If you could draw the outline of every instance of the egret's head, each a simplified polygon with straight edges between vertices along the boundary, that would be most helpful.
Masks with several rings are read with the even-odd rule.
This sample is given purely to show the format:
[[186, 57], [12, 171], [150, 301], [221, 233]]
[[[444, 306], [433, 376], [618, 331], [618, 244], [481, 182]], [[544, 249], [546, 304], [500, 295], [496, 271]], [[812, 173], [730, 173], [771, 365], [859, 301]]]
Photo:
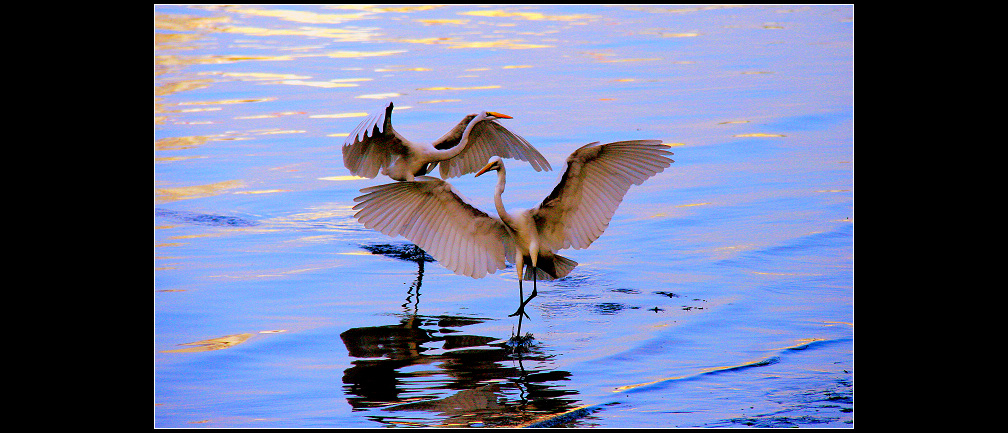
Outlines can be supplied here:
[[489, 159], [487, 164], [480, 170], [474, 175], [477, 177], [488, 171], [493, 170], [501, 170], [503, 167], [503, 163], [502, 159], [498, 156], [494, 156]]
[[509, 116], [501, 113], [490, 111], [486, 111], [488, 112], [485, 112], [486, 117], [485, 118], [489, 120], [500, 119], [512, 119], [512, 116]]

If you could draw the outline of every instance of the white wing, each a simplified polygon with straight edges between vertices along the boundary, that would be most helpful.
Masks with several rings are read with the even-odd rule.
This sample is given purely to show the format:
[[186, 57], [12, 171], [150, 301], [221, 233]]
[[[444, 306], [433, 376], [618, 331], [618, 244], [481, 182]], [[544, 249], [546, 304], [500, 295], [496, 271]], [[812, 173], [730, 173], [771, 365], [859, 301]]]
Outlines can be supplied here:
[[514, 244], [503, 223], [499, 218], [490, 216], [469, 204], [450, 184], [439, 179], [422, 175], [412, 182], [398, 182], [365, 188], [360, 191], [365, 194], [356, 198], [355, 217], [368, 228], [377, 230], [389, 236], [401, 235], [419, 246], [437, 260], [440, 264], [458, 274], [478, 278], [505, 268], [505, 260], [513, 255]]
[[407, 141], [394, 130], [391, 124], [392, 102], [388, 102], [382, 109], [376, 111], [358, 125], [354, 131], [347, 137], [342, 148], [344, 164], [355, 176], [374, 178], [382, 167], [388, 166], [396, 158], [407, 154], [408, 150]]
[[[485, 120], [476, 124], [470, 133], [468, 144], [457, 156], [449, 160], [440, 162], [440, 174], [443, 179], [461, 176], [465, 174], [476, 172], [483, 167], [491, 156], [497, 156], [525, 161], [531, 164], [536, 171], [551, 170], [551, 166], [545, 157], [538, 152], [528, 141], [509, 130], [494, 120]], [[451, 148], [458, 144], [458, 139], [453, 142], [435, 143], [435, 148], [443, 150]]]
[[668, 167], [674, 161], [665, 156], [673, 153], [659, 140], [636, 140], [610, 143], [602, 145], [591, 143], [576, 150], [567, 158], [567, 169], [552, 192], [532, 213], [539, 231], [541, 244], [553, 251], [571, 247], [578, 249], [586, 248], [604, 232], [621, 201], [632, 184], [640, 185], [647, 179]]

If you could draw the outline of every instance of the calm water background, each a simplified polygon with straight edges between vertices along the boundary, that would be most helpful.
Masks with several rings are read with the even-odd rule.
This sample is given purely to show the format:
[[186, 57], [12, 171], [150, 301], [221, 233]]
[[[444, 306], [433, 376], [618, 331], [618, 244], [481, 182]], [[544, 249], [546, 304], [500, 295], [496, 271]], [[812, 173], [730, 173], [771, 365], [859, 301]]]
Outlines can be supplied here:
[[[154, 422], [156, 427], [328, 427], [557, 425], [591, 427], [853, 426], [853, 6], [845, 6], [405, 6], [248, 6], [155, 6], [154, 297]], [[343, 166], [340, 147], [347, 133], [387, 99], [396, 102], [395, 127], [408, 138], [430, 142], [470, 112], [492, 109], [515, 117], [501, 122], [536, 145], [557, 171], [540, 173], [509, 159], [505, 203], [510, 209], [533, 206], [550, 192], [570, 151], [594, 140], [661, 139], [673, 146], [675, 164], [628, 193], [604, 235], [588, 249], [561, 252], [581, 264], [567, 279], [542, 283], [522, 330], [534, 334], [534, 345], [523, 353], [505, 344], [516, 326], [517, 282], [513, 267], [476, 281], [412, 254], [408, 241], [365, 229], [351, 215], [358, 190], [389, 179], [354, 179]], [[469, 176], [451, 182], [491, 215], [494, 178]]]

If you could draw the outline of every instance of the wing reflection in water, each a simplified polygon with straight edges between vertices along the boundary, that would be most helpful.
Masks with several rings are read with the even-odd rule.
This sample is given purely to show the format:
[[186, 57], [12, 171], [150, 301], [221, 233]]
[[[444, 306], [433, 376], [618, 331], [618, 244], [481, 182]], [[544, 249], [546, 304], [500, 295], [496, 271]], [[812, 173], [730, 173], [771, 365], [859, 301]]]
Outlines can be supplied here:
[[[487, 426], [516, 426], [570, 410], [577, 404], [572, 397], [577, 393], [560, 386], [570, 377], [570, 372], [554, 370], [526, 370], [524, 364], [542, 364], [549, 359], [536, 347], [517, 355], [503, 338], [464, 334], [462, 328], [488, 320], [468, 317], [403, 315], [398, 324], [350, 329], [340, 335], [351, 357], [358, 358], [344, 373], [343, 380], [348, 402], [356, 410], [383, 409], [371, 417], [384, 424], [406, 424], [452, 426], [482, 425]], [[411, 417], [405, 411], [422, 412], [427, 414]]]
[[427, 262], [434, 262], [434, 259], [419, 247], [413, 244], [403, 243], [397, 244], [374, 244], [362, 245], [361, 248], [367, 250], [373, 254], [377, 254], [405, 261], [416, 262], [418, 266], [417, 278], [410, 287], [406, 301], [403, 305], [404, 311], [408, 311], [411, 300], [413, 304], [413, 314], [417, 313], [419, 301], [419, 292], [424, 272], [424, 264]]
[[[417, 314], [424, 263], [434, 260], [411, 244], [361, 246], [374, 253], [418, 263], [418, 278], [409, 290], [404, 308], [412, 303], [412, 310], [399, 315], [398, 323], [381, 326], [353, 328], [343, 332], [340, 336], [350, 356], [356, 358], [344, 372], [343, 383], [348, 402], [355, 411], [375, 411], [371, 418], [385, 425], [450, 426], [519, 426], [571, 410], [577, 403], [574, 397], [577, 393], [562, 386], [571, 373], [547, 368], [548, 358], [537, 345], [518, 352], [503, 338], [467, 334], [464, 328], [490, 319], [458, 316], [426, 316]], [[525, 365], [543, 366], [526, 369]]]

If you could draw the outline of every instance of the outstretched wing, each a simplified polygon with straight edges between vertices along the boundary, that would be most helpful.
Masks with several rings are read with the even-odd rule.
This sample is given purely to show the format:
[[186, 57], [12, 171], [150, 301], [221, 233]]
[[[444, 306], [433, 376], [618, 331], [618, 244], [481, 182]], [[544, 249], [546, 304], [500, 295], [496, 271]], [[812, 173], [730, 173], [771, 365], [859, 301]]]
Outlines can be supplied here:
[[382, 109], [376, 111], [358, 125], [354, 131], [347, 137], [342, 148], [344, 164], [354, 175], [361, 177], [374, 178], [382, 167], [388, 166], [394, 159], [408, 153], [407, 141], [394, 130], [391, 124], [392, 102], [388, 102]]
[[637, 140], [608, 143], [603, 145], [591, 143], [576, 150], [567, 158], [567, 168], [559, 182], [548, 197], [532, 212], [539, 231], [541, 244], [553, 251], [571, 247], [578, 249], [586, 248], [604, 232], [621, 201], [632, 184], [640, 185], [647, 179], [668, 167], [674, 161], [665, 156], [673, 153], [659, 140]]
[[[491, 156], [497, 156], [525, 161], [531, 164], [536, 171], [551, 170], [549, 162], [525, 139], [509, 130], [495, 120], [484, 120], [477, 123], [470, 132], [468, 144], [456, 157], [440, 162], [440, 174], [443, 179], [461, 176], [465, 174], [476, 172], [483, 167]], [[435, 143], [435, 148], [441, 150], [449, 149], [458, 145], [463, 131], [472, 117], [467, 117], [463, 122]]]
[[445, 181], [427, 176], [421, 176], [415, 181], [398, 182], [361, 189], [363, 195], [355, 198], [355, 217], [368, 228], [380, 231], [389, 236], [401, 235], [419, 246], [445, 267], [458, 274], [478, 278], [505, 268], [505, 260], [513, 255], [514, 247], [513, 241], [500, 219], [491, 216], [474, 207]]

